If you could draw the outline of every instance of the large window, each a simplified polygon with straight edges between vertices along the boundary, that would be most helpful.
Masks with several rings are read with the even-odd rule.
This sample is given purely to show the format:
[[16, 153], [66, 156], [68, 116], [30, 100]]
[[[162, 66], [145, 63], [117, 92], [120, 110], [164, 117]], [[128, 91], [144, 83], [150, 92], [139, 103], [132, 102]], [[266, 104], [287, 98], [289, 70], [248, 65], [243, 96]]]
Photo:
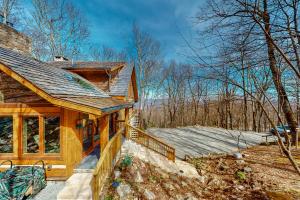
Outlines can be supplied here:
[[[24, 117], [23, 118], [23, 153], [59, 153], [60, 151], [60, 117], [58, 116], [46, 116], [42, 118], [41, 118], [37, 116], [36, 117], [30, 116], [26, 116]], [[42, 141], [44, 141], [44, 152], [41, 152]], [[42, 127], [40, 127], [40, 123], [43, 123]], [[39, 140], [41, 136], [43, 140]]]
[[45, 153], [59, 153], [60, 151], [60, 117], [58, 116], [46, 116], [48, 117], [44, 117], [44, 125], [45, 123], [44, 130], [45, 148]]
[[10, 117], [6, 116], [8, 117], [0, 117], [0, 153], [13, 153], [13, 117]]
[[39, 151], [39, 118], [37, 117], [24, 117], [23, 120], [23, 152], [26, 153], [38, 153]]

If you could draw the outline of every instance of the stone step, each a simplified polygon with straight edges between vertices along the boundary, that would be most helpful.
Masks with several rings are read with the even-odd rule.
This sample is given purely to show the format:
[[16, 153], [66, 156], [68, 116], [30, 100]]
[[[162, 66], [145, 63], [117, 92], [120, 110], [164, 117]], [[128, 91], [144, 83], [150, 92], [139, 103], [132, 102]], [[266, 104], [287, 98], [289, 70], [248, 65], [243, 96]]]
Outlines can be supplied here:
[[94, 171], [94, 169], [75, 169], [74, 168], [73, 173], [93, 173]]
[[88, 200], [92, 199], [92, 193], [91, 189], [90, 184], [92, 177], [92, 173], [86, 173], [76, 173], [74, 174], [66, 181], [65, 186], [59, 193], [57, 197], [57, 199], [62, 200], [68, 200], [72, 199], [77, 200]]

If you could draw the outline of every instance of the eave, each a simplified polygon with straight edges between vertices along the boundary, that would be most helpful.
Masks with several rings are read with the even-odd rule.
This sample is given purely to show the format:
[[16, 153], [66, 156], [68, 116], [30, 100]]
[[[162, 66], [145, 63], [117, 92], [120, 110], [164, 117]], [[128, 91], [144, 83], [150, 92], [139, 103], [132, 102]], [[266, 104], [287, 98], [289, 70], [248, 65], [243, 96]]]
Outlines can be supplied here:
[[75, 110], [96, 115], [101, 116], [102, 114], [101, 110], [91, 107], [76, 103], [71, 102], [57, 98], [52, 96], [29, 81], [17, 73], [12, 70], [8, 67], [2, 63], [0, 63], [0, 70], [26, 87], [31, 90], [44, 99], [50, 103], [59, 107], [67, 108], [73, 110]]

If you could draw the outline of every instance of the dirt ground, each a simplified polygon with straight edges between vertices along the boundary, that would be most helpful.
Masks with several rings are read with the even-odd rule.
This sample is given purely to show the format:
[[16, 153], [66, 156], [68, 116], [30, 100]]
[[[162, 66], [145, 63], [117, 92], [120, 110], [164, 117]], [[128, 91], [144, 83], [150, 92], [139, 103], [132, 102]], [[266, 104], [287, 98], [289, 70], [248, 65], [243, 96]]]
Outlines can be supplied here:
[[[251, 200], [255, 199], [260, 200], [296, 200], [300, 199], [300, 177], [295, 171], [289, 163], [288, 159], [282, 156], [279, 150], [278, 146], [273, 145], [269, 146], [256, 146], [242, 151], [243, 159], [237, 159], [232, 156], [223, 156], [213, 155], [203, 158], [196, 158], [187, 160], [196, 167], [200, 177], [198, 178], [189, 178], [168, 173], [154, 166], [144, 162], [136, 158], [132, 158], [132, 164], [125, 168], [120, 168], [121, 161], [117, 164], [116, 171], [120, 171], [120, 177], [112, 177], [105, 186], [102, 198], [106, 200], [119, 199], [118, 188], [111, 183], [116, 182], [121, 185], [129, 186], [129, 191], [121, 199], [152, 199], [163, 200], [176, 199], [180, 200], [209, 199], [222, 199]], [[300, 149], [292, 152], [300, 165]]]

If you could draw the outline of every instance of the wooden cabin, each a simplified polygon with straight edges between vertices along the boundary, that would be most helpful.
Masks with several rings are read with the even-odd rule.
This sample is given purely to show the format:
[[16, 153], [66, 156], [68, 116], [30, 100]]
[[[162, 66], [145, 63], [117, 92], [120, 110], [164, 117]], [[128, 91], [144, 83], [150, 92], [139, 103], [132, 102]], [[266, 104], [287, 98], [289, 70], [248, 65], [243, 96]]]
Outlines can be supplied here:
[[[26, 38], [24, 41], [0, 42], [0, 163], [5, 160], [12, 160], [14, 165], [31, 165], [40, 160], [44, 161], [46, 165], [46, 175], [49, 180], [66, 180], [82, 162], [85, 158], [92, 154], [99, 156], [110, 139], [126, 122], [134, 104], [138, 101], [137, 87], [135, 69], [123, 62], [71, 62], [64, 59], [48, 63], [37, 60], [31, 57], [29, 52], [31, 48], [23, 47], [30, 41]], [[1, 165], [0, 170], [5, 170], [9, 166]], [[12, 38], [25, 37], [17, 35]], [[14, 31], [13, 34], [21, 34]], [[0, 30], [0, 35], [4, 33]], [[9, 26], [4, 28], [11, 29]]]

